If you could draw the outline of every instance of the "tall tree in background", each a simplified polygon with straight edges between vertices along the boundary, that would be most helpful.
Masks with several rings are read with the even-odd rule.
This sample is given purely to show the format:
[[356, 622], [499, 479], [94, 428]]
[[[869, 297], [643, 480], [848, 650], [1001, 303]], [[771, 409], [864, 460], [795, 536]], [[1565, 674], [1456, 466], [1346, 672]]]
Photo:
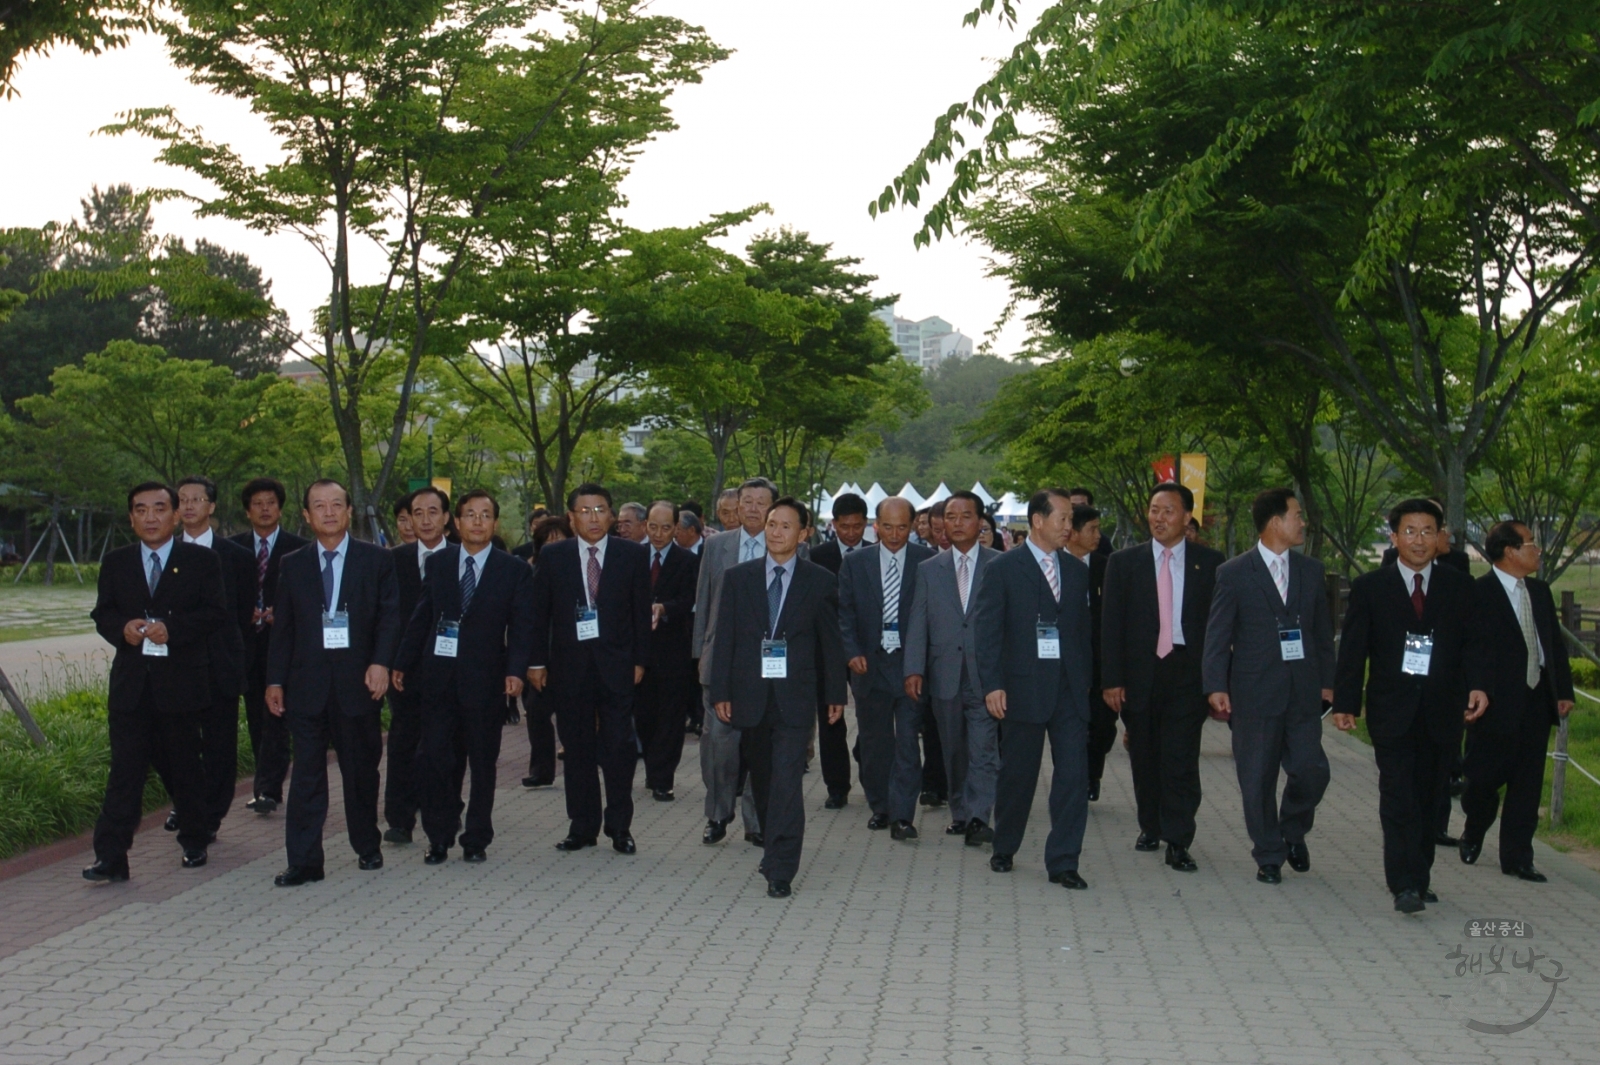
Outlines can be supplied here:
[[130, 33], [151, 27], [150, 12], [154, 5], [148, 0], [0, 0], [0, 97], [10, 97], [16, 93], [14, 83], [20, 61], [25, 56], [44, 53], [59, 44], [67, 44], [97, 55], [105, 49], [124, 46]]

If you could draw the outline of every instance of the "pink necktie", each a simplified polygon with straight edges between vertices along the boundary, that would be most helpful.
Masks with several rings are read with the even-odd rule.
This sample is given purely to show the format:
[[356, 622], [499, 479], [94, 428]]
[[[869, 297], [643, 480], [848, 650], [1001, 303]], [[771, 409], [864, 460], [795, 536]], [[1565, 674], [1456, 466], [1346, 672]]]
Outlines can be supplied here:
[[1276, 586], [1284, 603], [1287, 604], [1287, 578], [1285, 572], [1286, 567], [1283, 560], [1279, 558], [1273, 558], [1272, 573]]
[[587, 567], [587, 582], [590, 606], [597, 604], [601, 573], [601, 568], [597, 558], [598, 546], [588, 546], [589, 556]]
[[1163, 659], [1171, 653], [1174, 647], [1173, 636], [1173, 584], [1170, 569], [1171, 551], [1163, 547], [1157, 579], [1159, 630], [1156, 652], [1158, 659]]
[[1043, 567], [1054, 598], [1058, 603], [1060, 599], [1060, 585], [1055, 566], [1055, 559], [1053, 555], [1045, 555], [1042, 559]]
[[961, 555], [958, 571], [958, 586], [963, 612], [967, 610], [968, 604], [970, 581], [968, 566], [968, 559], [966, 555]]

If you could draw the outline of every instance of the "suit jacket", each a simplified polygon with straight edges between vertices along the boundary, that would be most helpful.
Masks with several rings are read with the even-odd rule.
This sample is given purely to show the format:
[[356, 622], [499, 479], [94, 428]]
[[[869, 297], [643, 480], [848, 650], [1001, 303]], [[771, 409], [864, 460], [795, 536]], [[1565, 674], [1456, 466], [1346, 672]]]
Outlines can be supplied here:
[[[1202, 686], [1204, 693], [1228, 692], [1234, 715], [1278, 716], [1288, 712], [1321, 714], [1321, 690], [1335, 688], [1335, 659], [1332, 626], [1324, 585], [1324, 568], [1320, 562], [1290, 550], [1287, 605], [1279, 593], [1260, 551], [1253, 545], [1248, 551], [1218, 566], [1209, 618], [1204, 631]], [[1297, 627], [1302, 631], [1304, 659], [1283, 661], [1278, 630]]]
[[738, 562], [739, 529], [708, 535], [703, 542], [697, 579], [696, 602], [691, 640], [691, 648], [700, 661], [699, 672], [701, 684], [710, 684], [710, 648], [714, 640], [722, 577], [725, 572]]
[[[660, 574], [651, 590], [651, 604], [662, 604], [665, 609], [664, 615], [651, 634], [648, 669], [658, 676], [688, 677], [694, 674], [691, 644], [695, 615], [695, 601], [700, 564], [699, 555], [673, 544], [669, 547], [664, 557]], [[654, 549], [647, 547], [647, 574], [648, 560]]]
[[[844, 558], [848, 556], [840, 542], [835, 539], [826, 541], [809, 552], [808, 560], [827, 569], [836, 576], [839, 574]], [[850, 554], [859, 553], [871, 549], [875, 546], [862, 540]]]
[[[307, 545], [309, 541], [290, 533], [280, 525], [279, 531], [269, 555], [265, 580], [258, 589], [255, 575], [256, 559], [255, 535], [253, 530], [230, 537], [231, 541], [243, 547], [250, 554], [252, 569], [252, 580], [240, 591], [253, 613], [256, 606], [273, 607], [277, 600], [277, 585], [283, 557]], [[251, 661], [264, 661], [268, 653], [272, 626], [266, 626], [258, 633], [248, 617], [245, 629], [247, 655]]]
[[599, 626], [598, 638], [579, 642], [576, 629], [577, 609], [587, 604], [584, 543], [579, 536], [549, 544], [540, 552], [534, 578], [534, 647], [529, 665], [549, 668], [549, 689], [558, 697], [574, 703], [600, 695], [580, 688], [587, 668], [594, 666], [602, 687], [614, 698], [630, 697], [634, 687], [633, 668], [648, 666], [650, 646], [650, 600], [648, 551], [636, 543], [617, 537], [608, 538], [596, 604]]
[[[1125, 688], [1125, 708], [1139, 714], [1148, 707], [1153, 687], [1153, 663], [1160, 630], [1154, 541], [1117, 551], [1106, 563], [1100, 676], [1105, 688]], [[1204, 645], [1218, 569], [1225, 559], [1219, 551], [1192, 543], [1186, 545], [1183, 602], [1177, 605], [1186, 645], [1199, 652]], [[1203, 692], [1196, 691], [1197, 709], [1204, 709]]]
[[[115, 648], [110, 677], [108, 710], [113, 713], [134, 710], [147, 688], [158, 713], [198, 712], [210, 706], [213, 700], [211, 655], [213, 633], [231, 623], [224, 597], [221, 562], [214, 551], [181, 541], [173, 543], [153, 597], [149, 593], [147, 572], [143, 569], [143, 543], [129, 544], [106, 554], [99, 574], [96, 604], [91, 614], [100, 635]], [[147, 617], [164, 621], [169, 634], [166, 657], [143, 655], [142, 644], [128, 645], [122, 633], [129, 620]], [[231, 665], [225, 662], [219, 667], [231, 674]]]
[[819, 690], [827, 705], [843, 705], [847, 698], [845, 655], [840, 635], [837, 583], [824, 568], [797, 558], [773, 637], [787, 640], [787, 678], [762, 679], [761, 644], [768, 631], [768, 608], [764, 557], [729, 568], [722, 580], [717, 614], [726, 622], [717, 628], [715, 642], [702, 660], [709, 660], [711, 703], [731, 702], [733, 727], [747, 728], [759, 725], [766, 713], [769, 693], [775, 696], [781, 716], [790, 724], [810, 726], [815, 719]]
[[365, 684], [365, 673], [371, 665], [393, 668], [405, 621], [398, 611], [398, 590], [393, 557], [387, 549], [351, 538], [343, 568], [337, 608], [346, 611], [349, 621], [349, 648], [331, 650], [323, 648], [322, 617], [324, 608], [319, 543], [315, 541], [285, 557], [280, 571], [266, 671], [267, 686], [282, 685], [287, 713], [320, 713], [332, 696], [347, 717], [378, 712], [379, 701], [373, 700]]
[[215, 700], [220, 703], [237, 697], [244, 692], [248, 660], [248, 646], [253, 637], [253, 611], [255, 606], [256, 564], [248, 550], [231, 540], [214, 534], [210, 548], [218, 557], [222, 574], [224, 601], [229, 616], [214, 632], [211, 639], [212, 687]]
[[[507, 553], [491, 547], [481, 569], [470, 609], [463, 615], [460, 604], [460, 546], [451, 545], [429, 556], [420, 595], [407, 624], [396, 664], [432, 703], [453, 702], [470, 710], [499, 714], [505, 707], [505, 677], [525, 675], [533, 645], [533, 573], [527, 564]], [[438, 626], [445, 619], [460, 621], [456, 657], [441, 657], [433, 653]]]
[[979, 547], [971, 574], [967, 608], [962, 610], [957, 579], [955, 551], [942, 552], [918, 565], [916, 572], [916, 587], [909, 618], [904, 627], [904, 674], [925, 676], [925, 693], [932, 698], [951, 701], [960, 695], [963, 665], [976, 694], [982, 691], [977, 661], [977, 606], [985, 572], [1002, 553]]
[[902, 650], [888, 653], [882, 646], [884, 608], [881, 563], [883, 549], [880, 544], [869, 550], [853, 552], [845, 558], [838, 577], [840, 627], [846, 659], [866, 657], [869, 669], [865, 675], [850, 677], [859, 699], [864, 692], [872, 690], [902, 692], [905, 673], [904, 647], [907, 621], [912, 617], [920, 564], [934, 557], [934, 551], [924, 546], [908, 543], [903, 550], [901, 579], [897, 617], [902, 639]]
[[1552, 726], [1560, 722], [1555, 701], [1575, 699], [1568, 655], [1549, 585], [1533, 577], [1526, 580], [1537, 633], [1547, 659], [1543, 670], [1544, 696], [1527, 687], [1525, 676], [1527, 652], [1516, 610], [1494, 571], [1475, 580], [1471, 615], [1476, 639], [1468, 670], [1469, 690], [1482, 690], [1489, 696], [1489, 705], [1483, 716], [1470, 727], [1475, 735], [1511, 735], [1527, 722], [1529, 716], [1547, 718]]
[[[1428, 737], [1459, 746], [1468, 689], [1466, 672], [1472, 639], [1473, 581], [1453, 568], [1433, 565], [1421, 620], [1417, 618], [1406, 583], [1411, 576], [1396, 565], [1387, 565], [1352, 580], [1344, 626], [1340, 634], [1333, 711], [1360, 716], [1364, 684], [1369, 733], [1376, 743], [1397, 741], [1406, 735], [1421, 712]], [[1406, 674], [1402, 668], [1406, 637], [1411, 633], [1431, 634], [1434, 644], [1427, 676]]]
[[[1087, 720], [1092, 666], [1088, 568], [1059, 550], [1055, 554], [1061, 589], [1060, 603], [1055, 602], [1041, 566], [1024, 543], [988, 563], [979, 597], [977, 666], [984, 696], [1003, 689], [1007, 696], [1006, 719], [1031, 724], [1047, 724], [1065, 693], [1071, 712]], [[1042, 622], [1058, 627], [1060, 659], [1038, 658], [1036, 626]]]

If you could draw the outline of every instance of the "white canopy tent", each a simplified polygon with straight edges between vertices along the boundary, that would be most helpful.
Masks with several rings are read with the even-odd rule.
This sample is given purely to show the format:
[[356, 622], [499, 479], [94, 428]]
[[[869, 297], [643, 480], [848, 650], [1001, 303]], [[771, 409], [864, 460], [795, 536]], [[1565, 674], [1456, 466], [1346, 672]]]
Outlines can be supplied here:
[[983, 501], [986, 507], [994, 505], [995, 499], [980, 482], [975, 482], [971, 490]]
[[926, 505], [926, 501], [909, 481], [894, 495], [909, 501], [915, 509], [921, 509]]
[[951, 491], [945, 482], [941, 481], [933, 493], [925, 498], [924, 505], [932, 505], [942, 500], [949, 498]]
[[996, 518], [1002, 521], [1020, 521], [1026, 519], [1027, 507], [1027, 500], [1020, 500], [1013, 492], [1007, 492], [1000, 498], [998, 507], [995, 512]]

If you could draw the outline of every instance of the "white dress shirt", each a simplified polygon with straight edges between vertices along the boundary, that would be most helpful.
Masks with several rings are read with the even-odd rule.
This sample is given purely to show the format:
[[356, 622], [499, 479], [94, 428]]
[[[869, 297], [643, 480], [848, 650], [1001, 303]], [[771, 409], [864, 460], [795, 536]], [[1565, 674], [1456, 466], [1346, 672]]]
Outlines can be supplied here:
[[674, 545], [670, 540], [667, 545], [659, 549], [649, 544], [649, 549], [651, 553], [650, 563], [653, 567], [657, 562], [664, 568], [667, 555]]
[[475, 554], [470, 554], [463, 545], [458, 562], [458, 583], [465, 574], [467, 557], [474, 560], [475, 578], [481, 582], [487, 557], [493, 545], [488, 544]]
[[415, 542], [418, 550], [418, 572], [426, 577], [426, 561], [432, 555], [448, 547], [448, 540], [442, 537], [432, 549], [428, 547], [419, 539]]
[[214, 536], [214, 530], [208, 526], [205, 531], [198, 536], [192, 536], [185, 532], [182, 537], [185, 543], [189, 543], [196, 544], [203, 547], [210, 548], [213, 546]]
[[270, 557], [281, 529], [281, 526], [275, 528], [267, 537], [263, 538], [258, 533], [253, 535], [253, 554], [259, 556], [263, 543], [266, 545], [267, 552]]
[[1032, 554], [1040, 568], [1041, 574], [1045, 576], [1048, 585], [1049, 579], [1044, 560], [1048, 557], [1050, 561], [1050, 567], [1056, 570], [1057, 588], [1063, 587], [1062, 582], [1063, 578], [1059, 570], [1059, 552], [1046, 552], [1039, 548], [1029, 535], [1024, 541], [1028, 549]]
[[[959, 574], [962, 561], [966, 559], [968, 578], [968, 602], [962, 605], [964, 609], [970, 610], [972, 587], [975, 583], [977, 564], [981, 547], [978, 542], [974, 542], [972, 548], [966, 552], [962, 552], [952, 546], [951, 550], [952, 558], [952, 573], [957, 575], [957, 590], [958, 600], [960, 595], [959, 582]], [[1085, 565], [1089, 565], [1089, 560], [1086, 556], [1083, 560]]]
[[1258, 540], [1257, 548], [1261, 556], [1267, 565], [1269, 576], [1273, 574], [1273, 564], [1275, 560], [1281, 564], [1284, 577], [1284, 593], [1283, 600], [1287, 606], [1287, 599], [1289, 579], [1289, 551], [1285, 551], [1281, 555], [1273, 552], [1265, 546], [1262, 541]]
[[1186, 646], [1186, 641], [1182, 621], [1185, 583], [1186, 539], [1180, 539], [1175, 546], [1168, 548], [1156, 541], [1151, 541], [1154, 572], [1159, 585], [1162, 550], [1170, 550], [1171, 556], [1168, 562], [1172, 584], [1173, 600], [1172, 638], [1174, 646]]
[[[766, 552], [765, 530], [751, 537], [741, 526], [738, 533], [739, 538], [737, 555], [735, 560], [735, 564], [763, 556]], [[790, 571], [786, 571], [786, 579]], [[749, 547], [753, 543], [755, 547]]]
[[155, 548], [151, 548], [146, 544], [141, 544], [140, 556], [141, 570], [148, 584], [151, 558], [153, 554], [157, 558], [159, 571], [164, 574], [171, 551], [174, 539], [170, 538], [161, 545]]
[[[1491, 566], [1492, 572], [1496, 575], [1505, 591], [1513, 609], [1520, 622], [1524, 620], [1519, 604], [1519, 598], [1516, 587], [1517, 579], [1509, 574], [1498, 566]], [[1539, 664], [1542, 669], [1546, 662], [1545, 650], [1543, 646], [1542, 637], [1538, 637], [1538, 644]], [[1526, 619], [1533, 628], [1537, 635], [1537, 628], [1532, 619]], [[1531, 609], [1531, 592], [1529, 604]]]
[[595, 558], [603, 577], [607, 547], [610, 537], [605, 535], [592, 545], [578, 536], [580, 583], [584, 589], [586, 603], [591, 607], [595, 605], [593, 601], [589, 599], [588, 586], [588, 568], [591, 548], [597, 548]]
[[1408, 598], [1414, 591], [1414, 576], [1418, 575], [1422, 576], [1422, 590], [1425, 597], [1428, 593], [1434, 564], [1431, 559], [1421, 570], [1414, 569], [1402, 560], [1397, 558], [1397, 569], [1403, 581], [1406, 594]]

